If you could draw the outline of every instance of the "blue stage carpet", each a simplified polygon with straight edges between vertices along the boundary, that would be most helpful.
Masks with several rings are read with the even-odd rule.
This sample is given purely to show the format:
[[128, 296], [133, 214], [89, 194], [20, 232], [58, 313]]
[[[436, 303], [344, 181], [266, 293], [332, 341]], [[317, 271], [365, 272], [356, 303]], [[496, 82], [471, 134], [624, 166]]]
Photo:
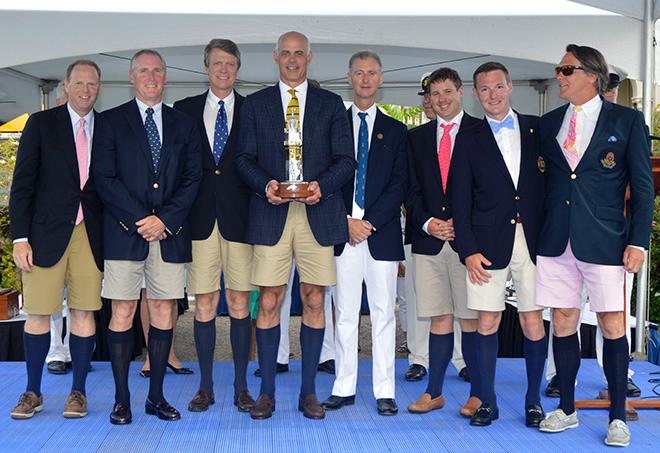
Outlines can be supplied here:
[[[148, 381], [137, 374], [142, 363], [132, 363], [130, 375], [132, 397], [133, 423], [126, 426], [112, 426], [107, 419], [113, 402], [114, 386], [109, 363], [94, 363], [94, 371], [88, 376], [89, 416], [78, 420], [63, 419], [61, 413], [71, 382], [71, 374], [59, 376], [43, 374], [44, 411], [30, 420], [14, 421], [8, 415], [25, 385], [25, 363], [5, 362], [0, 365], [0, 386], [3, 396], [0, 406], [0, 451], [23, 452], [105, 452], [120, 453], [154, 451], [237, 452], [334, 452], [338, 453], [427, 452], [516, 452], [603, 451], [608, 416], [606, 410], [583, 410], [579, 412], [580, 427], [560, 434], [544, 434], [524, 426], [525, 371], [523, 359], [499, 359], [496, 387], [501, 418], [488, 428], [473, 428], [457, 411], [468, 395], [468, 384], [460, 380], [450, 365], [444, 389], [447, 403], [444, 409], [423, 415], [408, 414], [406, 407], [425, 391], [426, 382], [407, 383], [403, 378], [408, 362], [397, 360], [397, 400], [400, 410], [396, 417], [384, 417], [377, 414], [371, 387], [371, 362], [361, 360], [356, 405], [328, 413], [324, 421], [307, 420], [296, 410], [300, 379], [300, 361], [291, 361], [290, 372], [277, 376], [276, 413], [270, 420], [256, 421], [233, 407], [232, 366], [231, 362], [215, 362], [215, 405], [206, 413], [189, 413], [186, 405], [197, 389], [199, 376], [178, 376], [168, 372], [165, 382], [166, 398], [183, 413], [179, 422], [166, 422], [144, 414], [143, 405], [148, 389]], [[639, 421], [630, 423], [633, 441], [628, 451], [657, 451], [660, 444], [660, 411], [641, 409]], [[603, 386], [596, 360], [582, 360], [576, 398], [593, 398]], [[643, 396], [653, 396], [650, 379], [659, 377], [660, 368], [646, 362], [633, 362], [634, 381], [641, 387]], [[317, 380], [318, 397], [323, 400], [330, 394], [333, 376], [319, 373]], [[249, 385], [252, 395], [258, 395], [259, 378], [252, 376], [257, 363], [251, 362], [249, 370]], [[542, 397], [545, 411], [555, 408], [558, 400]]]

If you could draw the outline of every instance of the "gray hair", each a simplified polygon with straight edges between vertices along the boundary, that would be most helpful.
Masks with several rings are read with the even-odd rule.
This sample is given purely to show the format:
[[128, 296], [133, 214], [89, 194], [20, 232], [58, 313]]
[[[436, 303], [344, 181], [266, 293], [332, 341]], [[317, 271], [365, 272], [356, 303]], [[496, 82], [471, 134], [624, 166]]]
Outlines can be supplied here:
[[210, 54], [213, 49], [217, 49], [225, 52], [233, 56], [237, 59], [237, 65], [240, 70], [241, 63], [241, 56], [240, 51], [236, 43], [227, 39], [223, 39], [213, 38], [207, 45], [204, 50], [204, 63], [205, 67], [208, 67], [209, 63]]
[[157, 51], [153, 49], [142, 49], [134, 54], [130, 61], [130, 71], [134, 71], [135, 67], [135, 61], [143, 55], [151, 55], [157, 57], [161, 61], [164, 72], [168, 69], [165, 61], [161, 54]]
[[304, 39], [306, 51], [306, 54], [309, 54], [311, 51], [311, 47], [309, 39], [303, 34], [299, 32], [295, 31], [289, 31], [279, 36], [275, 49], [275, 51], [278, 55], [280, 52], [282, 42], [287, 35], [294, 34], [301, 36]]
[[349, 58], [348, 68], [350, 72], [354, 62], [358, 59], [364, 60], [370, 58], [374, 59], [377, 63], [380, 69], [382, 70], [382, 63], [380, 58], [377, 53], [370, 50], [363, 50], [355, 53]]

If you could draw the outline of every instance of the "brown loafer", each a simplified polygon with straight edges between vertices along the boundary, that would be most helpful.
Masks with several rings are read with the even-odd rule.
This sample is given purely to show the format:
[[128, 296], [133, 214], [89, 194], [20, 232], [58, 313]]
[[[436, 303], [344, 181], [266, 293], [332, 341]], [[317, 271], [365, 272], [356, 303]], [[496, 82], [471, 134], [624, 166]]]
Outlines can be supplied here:
[[250, 412], [252, 408], [253, 408], [255, 404], [255, 400], [251, 396], [247, 390], [243, 390], [236, 394], [235, 393], [234, 400], [234, 404], [238, 409], [239, 412]]
[[270, 418], [275, 410], [275, 401], [271, 399], [267, 394], [263, 394], [259, 396], [250, 412], [251, 418], [260, 420]]
[[301, 411], [306, 418], [315, 419], [323, 419], [325, 416], [325, 410], [317, 398], [315, 394], [311, 394], [303, 398], [299, 398], [299, 403], [298, 410]]
[[468, 418], [472, 418], [481, 405], [481, 400], [474, 396], [470, 396], [466, 403], [460, 408], [459, 413], [463, 416]]
[[209, 406], [215, 403], [214, 397], [213, 393], [209, 394], [204, 389], [199, 389], [189, 403], [188, 410], [192, 412], [203, 412], [208, 410]]
[[430, 411], [443, 408], [445, 404], [445, 400], [442, 394], [435, 398], [431, 398], [431, 395], [428, 393], [424, 393], [418, 400], [408, 405], [408, 411], [411, 413], [418, 413], [418, 414], [431, 412]]

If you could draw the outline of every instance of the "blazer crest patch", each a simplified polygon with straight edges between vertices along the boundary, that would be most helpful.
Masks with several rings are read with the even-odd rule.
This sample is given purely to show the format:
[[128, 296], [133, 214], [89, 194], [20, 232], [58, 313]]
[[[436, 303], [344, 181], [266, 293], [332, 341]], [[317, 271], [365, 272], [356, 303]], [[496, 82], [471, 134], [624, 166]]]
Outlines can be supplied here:
[[542, 173], [544, 173], [546, 169], [546, 165], [545, 161], [542, 156], [539, 156], [537, 160], [537, 164], [538, 170]]
[[616, 165], [615, 156], [614, 152], [611, 152], [611, 151], [606, 154], [604, 158], [600, 160], [600, 161], [604, 168], [610, 169], [614, 168]]

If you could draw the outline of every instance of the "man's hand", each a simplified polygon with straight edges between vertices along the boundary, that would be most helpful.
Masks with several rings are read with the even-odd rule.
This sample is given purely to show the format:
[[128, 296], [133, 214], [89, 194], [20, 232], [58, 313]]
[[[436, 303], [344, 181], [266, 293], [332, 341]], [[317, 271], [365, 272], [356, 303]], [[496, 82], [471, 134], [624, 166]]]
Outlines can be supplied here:
[[33, 256], [32, 249], [28, 241], [24, 241], [22, 242], [18, 242], [13, 245], [13, 258], [16, 265], [21, 271], [27, 272], [31, 272], [33, 264]]
[[453, 220], [451, 219], [444, 221], [436, 218], [432, 218], [428, 225], [428, 231], [430, 235], [438, 239], [445, 241], [450, 241], [454, 240], [454, 233]]
[[480, 253], [477, 253], [466, 257], [465, 262], [469, 279], [473, 284], [482, 285], [487, 283], [491, 277], [491, 273], [484, 269], [483, 265], [490, 266], [492, 263], [488, 260]]
[[406, 267], [404, 263], [405, 262], [399, 262], [398, 267], [398, 275], [396, 275], [400, 278], [405, 278], [406, 274]]
[[623, 263], [624, 269], [628, 272], [635, 273], [639, 271], [644, 261], [645, 256], [644, 252], [636, 248], [631, 246], [627, 246], [624, 252], [623, 257]]
[[276, 193], [279, 187], [279, 183], [275, 180], [271, 180], [268, 184], [266, 192], [266, 197], [269, 203], [275, 205], [281, 205], [279, 204], [287, 203], [291, 201], [291, 199], [286, 199], [279, 197]]
[[150, 241], [161, 240], [166, 237], [165, 232], [165, 224], [155, 215], [150, 215], [136, 222], [136, 224], [138, 227], [137, 231], [145, 240]]
[[349, 244], [354, 246], [367, 239], [372, 233], [373, 226], [369, 222], [364, 220], [354, 219], [348, 218], [349, 240]]
[[313, 181], [308, 184], [308, 189], [311, 196], [298, 200], [308, 205], [312, 205], [316, 204], [320, 201], [321, 197], [321, 191], [318, 182]]

